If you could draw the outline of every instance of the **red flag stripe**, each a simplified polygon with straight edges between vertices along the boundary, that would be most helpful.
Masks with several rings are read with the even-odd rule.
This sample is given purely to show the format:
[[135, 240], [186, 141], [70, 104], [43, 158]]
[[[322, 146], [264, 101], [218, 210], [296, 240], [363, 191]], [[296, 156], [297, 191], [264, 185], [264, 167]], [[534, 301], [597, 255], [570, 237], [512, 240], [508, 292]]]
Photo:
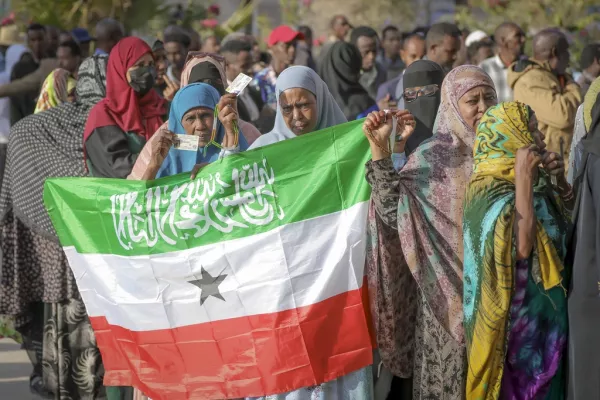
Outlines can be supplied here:
[[315, 385], [338, 378], [372, 363], [372, 344], [366, 314], [368, 307], [363, 301], [360, 289], [335, 296], [315, 304], [295, 309], [268, 314], [255, 315], [169, 329], [137, 332], [109, 324], [104, 317], [92, 317], [91, 321], [106, 370], [104, 384], [108, 386], [136, 386], [153, 400], [204, 399], [217, 399], [261, 396], [286, 392], [303, 387]]

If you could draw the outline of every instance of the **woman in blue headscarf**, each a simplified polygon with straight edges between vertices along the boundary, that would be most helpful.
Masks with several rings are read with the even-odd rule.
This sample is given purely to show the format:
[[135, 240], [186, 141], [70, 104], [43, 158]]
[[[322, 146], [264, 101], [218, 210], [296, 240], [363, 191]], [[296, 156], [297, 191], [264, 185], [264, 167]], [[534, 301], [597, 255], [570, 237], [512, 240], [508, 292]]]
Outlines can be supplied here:
[[[168, 125], [168, 129], [163, 129], [153, 136], [142, 151], [128, 179], [137, 179], [148, 180], [192, 171], [196, 164], [206, 164], [233, 153], [246, 150], [249, 146], [237, 126], [238, 117], [236, 96], [232, 94], [227, 94], [221, 97], [215, 88], [205, 83], [195, 83], [186, 86], [178, 91], [171, 105]], [[197, 137], [198, 148], [196, 151], [176, 148], [173, 144], [180, 140], [177, 135], [191, 135]], [[216, 107], [219, 113], [214, 113]]]

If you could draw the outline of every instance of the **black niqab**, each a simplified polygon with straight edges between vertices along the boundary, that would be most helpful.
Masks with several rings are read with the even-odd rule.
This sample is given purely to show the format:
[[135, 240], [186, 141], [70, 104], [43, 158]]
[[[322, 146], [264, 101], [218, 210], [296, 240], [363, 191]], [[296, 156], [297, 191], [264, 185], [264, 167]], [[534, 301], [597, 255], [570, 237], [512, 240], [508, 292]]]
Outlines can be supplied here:
[[362, 64], [362, 57], [357, 47], [349, 43], [343, 42], [336, 42], [328, 51], [320, 65], [319, 74], [327, 85], [331, 93], [348, 120], [354, 120], [360, 114], [366, 111], [376, 103], [369, 95], [359, 81]]
[[194, 66], [190, 72], [189, 84], [194, 83], [205, 83], [210, 85], [214, 87], [218, 91], [220, 95], [225, 95], [225, 84], [222, 80], [221, 74], [219, 70], [213, 63], [209, 62], [201, 62]]
[[[415, 100], [411, 102], [404, 101], [405, 108], [410, 111], [415, 118], [416, 122], [415, 130], [406, 143], [405, 150], [407, 156], [413, 152], [421, 143], [433, 135], [433, 128], [437, 114], [441, 101], [441, 90], [438, 90], [434, 96], [420, 96]], [[409, 66], [404, 73], [403, 80], [404, 90], [408, 88], [420, 87], [435, 84], [441, 89], [443, 79], [445, 75], [443, 70], [437, 63], [427, 60], [418, 60]]]

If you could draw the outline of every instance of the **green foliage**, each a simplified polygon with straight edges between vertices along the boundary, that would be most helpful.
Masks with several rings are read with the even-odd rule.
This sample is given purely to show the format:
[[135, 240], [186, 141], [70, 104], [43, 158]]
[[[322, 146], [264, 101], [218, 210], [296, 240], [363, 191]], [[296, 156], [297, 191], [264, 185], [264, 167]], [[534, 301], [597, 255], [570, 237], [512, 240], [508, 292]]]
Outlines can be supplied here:
[[297, 0], [279, 0], [280, 5], [281, 9], [282, 19], [282, 24], [292, 26], [297, 26], [302, 19], [302, 15], [305, 8], [302, 8]]
[[71, 0], [12, 0], [12, 7], [19, 18], [19, 22], [26, 24], [31, 20], [44, 24], [53, 25], [61, 27], [68, 28], [64, 17], [70, 13], [74, 5], [75, 1]]
[[474, 29], [481, 29], [489, 33], [499, 24], [506, 21], [512, 21], [520, 25], [526, 32], [551, 26], [558, 27], [568, 30], [580, 30], [595, 22], [600, 20], [600, 13], [589, 13], [592, 7], [597, 5], [597, 0], [540, 0], [536, 1], [508, 0], [495, 1], [487, 0], [470, 0], [468, 6], [457, 6], [456, 20], [459, 24]]
[[191, 28], [200, 33], [201, 37], [207, 37], [212, 35], [216, 35], [222, 38], [228, 34], [242, 29], [251, 22], [254, 4], [252, 3], [244, 5], [242, 3], [235, 12], [225, 22], [221, 23], [214, 28], [207, 28], [202, 25], [202, 21], [208, 18], [217, 18], [209, 14], [207, 4], [211, 3], [207, 0], [188, 0], [188, 3], [184, 6], [182, 19], [178, 21], [172, 21], [170, 6], [161, 8], [154, 18], [147, 22], [146, 32], [150, 34], [157, 35], [161, 32], [169, 25], [174, 23], [186, 28]]
[[[468, 6], [457, 6], [456, 20], [458, 24], [471, 30], [480, 29], [492, 35], [494, 30], [502, 22], [511, 21], [520, 25], [529, 36], [541, 29], [549, 27], [557, 27], [568, 33], [572, 33], [570, 37], [571, 41], [572, 65], [576, 66], [582, 49], [586, 44], [600, 39], [600, 32], [592, 28], [600, 19], [600, 13], [591, 11], [598, 4], [596, 0], [542, 0], [534, 1], [512, 0], [470, 0]], [[530, 55], [530, 40], [527, 49]]]
[[143, 26], [159, 12], [161, 1], [157, 0], [13, 0], [12, 7], [21, 23], [25, 24], [33, 20], [43, 24], [54, 25], [63, 29], [69, 29], [79, 26], [90, 29], [97, 21], [105, 17], [112, 17], [121, 20], [128, 30], [134, 29]]

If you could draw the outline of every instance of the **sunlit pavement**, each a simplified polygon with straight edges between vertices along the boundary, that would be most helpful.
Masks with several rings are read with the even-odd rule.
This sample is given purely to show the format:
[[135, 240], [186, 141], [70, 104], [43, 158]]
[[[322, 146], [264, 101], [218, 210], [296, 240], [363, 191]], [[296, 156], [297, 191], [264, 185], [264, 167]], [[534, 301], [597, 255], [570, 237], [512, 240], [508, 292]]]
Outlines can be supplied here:
[[0, 339], [0, 400], [38, 400], [41, 398], [31, 394], [29, 390], [29, 376], [32, 370], [31, 364], [25, 351], [20, 349], [20, 345], [9, 339]]

